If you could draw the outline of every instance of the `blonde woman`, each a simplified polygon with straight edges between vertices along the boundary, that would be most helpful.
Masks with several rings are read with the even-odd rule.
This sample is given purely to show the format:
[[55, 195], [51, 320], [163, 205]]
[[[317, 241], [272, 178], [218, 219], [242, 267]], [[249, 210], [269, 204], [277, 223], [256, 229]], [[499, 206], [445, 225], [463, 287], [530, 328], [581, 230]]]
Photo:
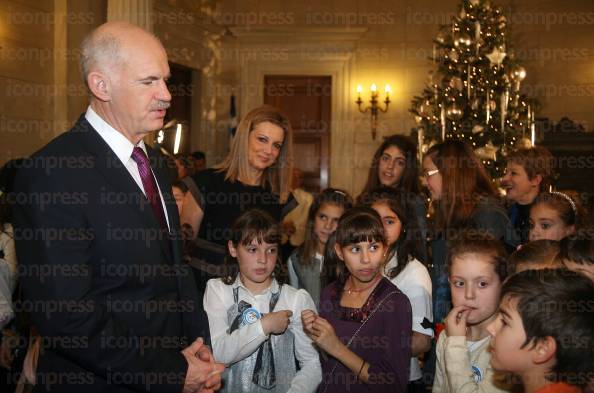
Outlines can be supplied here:
[[239, 124], [228, 155], [222, 162], [193, 176], [192, 181], [187, 182], [190, 192], [185, 195], [181, 217], [182, 225], [191, 227], [193, 239], [188, 250], [193, 259], [191, 263], [195, 270], [198, 288], [203, 291], [208, 279], [221, 276], [226, 243], [229, 237], [229, 229], [237, 217], [247, 210], [258, 208], [267, 212], [280, 222], [285, 213], [289, 211], [293, 205], [290, 187], [292, 171], [292, 131], [289, 120], [276, 108], [269, 106], [263, 106], [250, 111]]

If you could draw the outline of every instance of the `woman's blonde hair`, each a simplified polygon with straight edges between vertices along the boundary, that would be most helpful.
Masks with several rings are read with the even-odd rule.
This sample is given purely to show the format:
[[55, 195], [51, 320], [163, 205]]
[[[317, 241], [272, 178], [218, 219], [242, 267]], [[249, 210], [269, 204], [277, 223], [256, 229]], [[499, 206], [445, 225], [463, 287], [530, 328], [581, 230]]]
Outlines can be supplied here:
[[269, 167], [265, 169], [262, 178], [262, 186], [269, 186], [272, 192], [279, 195], [281, 202], [286, 202], [290, 193], [293, 161], [292, 152], [292, 129], [288, 118], [275, 107], [265, 105], [252, 110], [243, 118], [239, 124], [227, 157], [213, 168], [225, 173], [225, 179], [234, 182], [241, 178], [248, 179], [248, 151], [249, 135], [259, 123], [269, 122], [282, 128], [284, 132], [284, 140], [277, 160]]

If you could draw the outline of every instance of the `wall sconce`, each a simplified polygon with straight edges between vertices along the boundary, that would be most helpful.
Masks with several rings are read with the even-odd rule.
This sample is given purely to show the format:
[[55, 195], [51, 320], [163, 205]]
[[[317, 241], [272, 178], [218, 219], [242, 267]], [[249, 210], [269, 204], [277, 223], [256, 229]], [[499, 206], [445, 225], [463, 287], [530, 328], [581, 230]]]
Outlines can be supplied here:
[[358, 85], [357, 88], [358, 97], [355, 102], [358, 106], [359, 111], [362, 113], [371, 112], [371, 127], [372, 137], [375, 141], [377, 129], [377, 121], [378, 115], [380, 111], [383, 113], [387, 112], [390, 102], [391, 102], [389, 96], [391, 89], [390, 85], [385, 85], [385, 100], [383, 101], [385, 105], [384, 108], [380, 108], [378, 99], [379, 95], [375, 82], [370, 88], [371, 96], [369, 102], [371, 105], [363, 109], [362, 107], [363, 101], [361, 97], [362, 90], [363, 90], [361, 85]]

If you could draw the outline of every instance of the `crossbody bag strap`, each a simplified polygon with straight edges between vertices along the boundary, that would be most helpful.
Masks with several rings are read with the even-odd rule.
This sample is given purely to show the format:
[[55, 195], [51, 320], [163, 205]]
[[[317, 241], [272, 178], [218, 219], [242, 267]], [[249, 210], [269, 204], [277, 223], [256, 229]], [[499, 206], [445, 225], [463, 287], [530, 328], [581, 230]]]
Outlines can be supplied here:
[[[398, 293], [398, 291], [392, 291], [386, 295], [370, 313], [369, 315], [361, 324], [353, 334], [345, 346], [350, 349], [350, 346], [361, 330], [372, 317], [375, 313], [381, 306], [386, 299], [392, 295]], [[337, 367], [339, 363], [338, 359], [335, 359], [335, 364], [330, 372], [329, 377], [333, 374]], [[325, 387], [322, 393], [325, 393], [328, 387], [328, 378], [325, 383]]]

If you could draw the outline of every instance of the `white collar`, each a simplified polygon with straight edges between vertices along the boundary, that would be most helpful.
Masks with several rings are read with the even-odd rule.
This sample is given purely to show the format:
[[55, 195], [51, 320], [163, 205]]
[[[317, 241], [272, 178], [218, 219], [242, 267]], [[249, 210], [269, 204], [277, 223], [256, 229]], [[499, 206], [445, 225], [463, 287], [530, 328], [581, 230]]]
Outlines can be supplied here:
[[[86, 119], [91, 125], [105, 141], [125, 166], [130, 159], [135, 145], [126, 138], [122, 133], [115, 129], [94, 111], [91, 106], [89, 106], [85, 115]], [[146, 148], [143, 139], [136, 145], [141, 148], [147, 154]]]
[[271, 284], [267, 289], [262, 292], [258, 294], [254, 294], [247, 288], [245, 286], [242, 282], [240, 278], [240, 274], [238, 272], [236, 279], [232, 285], [232, 288], [241, 288], [246, 291], [253, 296], [260, 296], [268, 294], [269, 292], [273, 293], [277, 293], [279, 290], [279, 285], [276, 279], [274, 277]]

